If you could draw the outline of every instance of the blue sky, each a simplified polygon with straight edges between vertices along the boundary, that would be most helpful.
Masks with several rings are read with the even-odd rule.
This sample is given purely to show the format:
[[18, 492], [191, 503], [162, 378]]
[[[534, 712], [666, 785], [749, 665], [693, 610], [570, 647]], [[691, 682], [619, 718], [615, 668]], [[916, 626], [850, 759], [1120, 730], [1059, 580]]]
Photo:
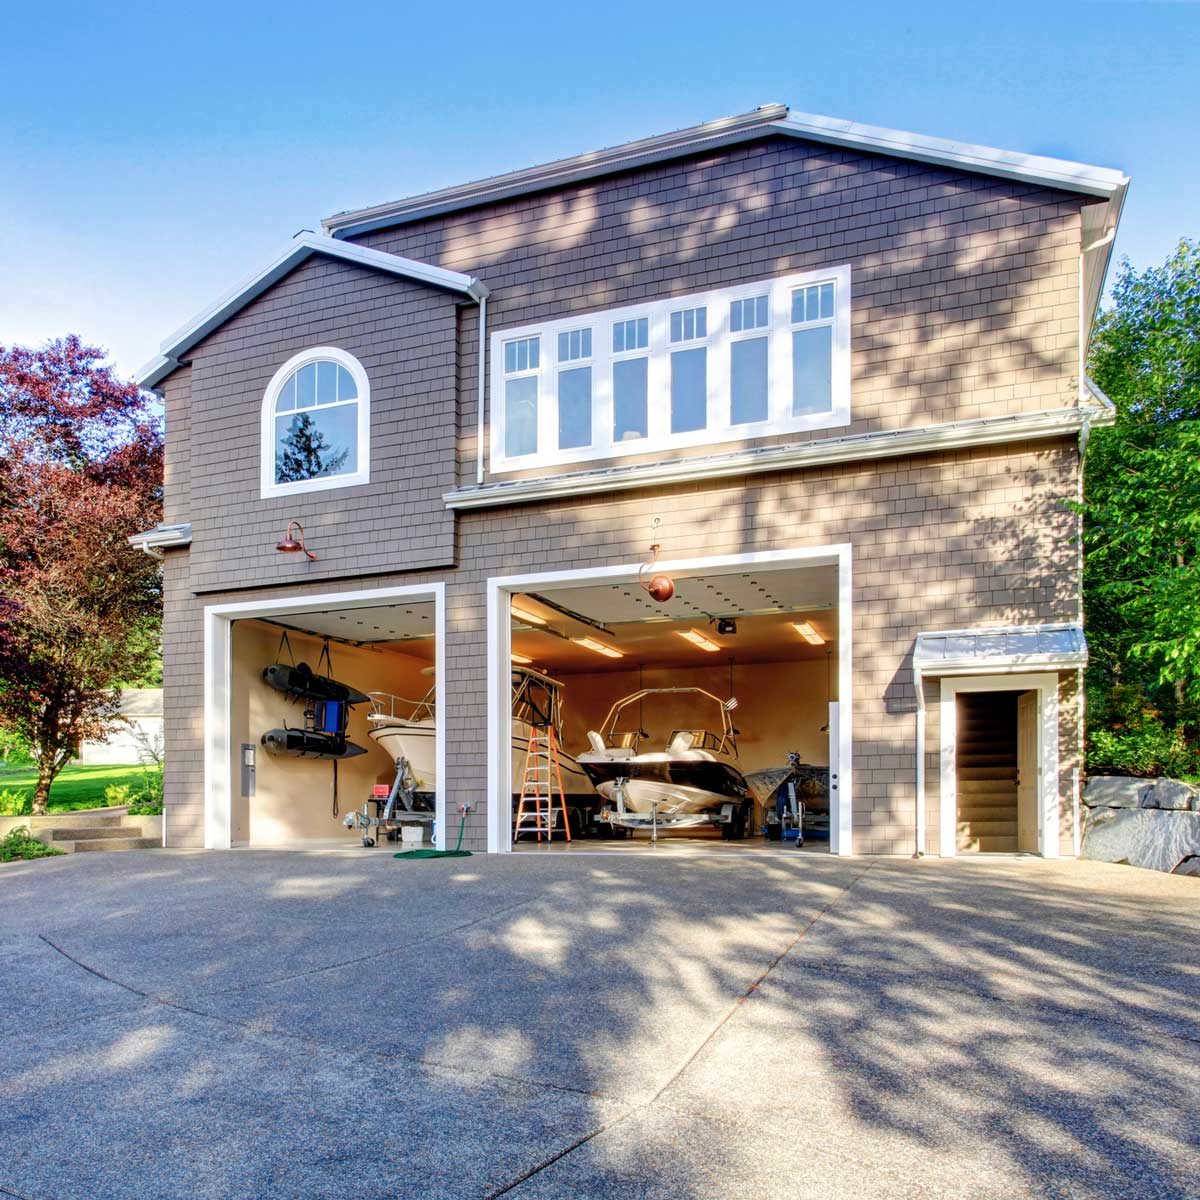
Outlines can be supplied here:
[[1200, 108], [1200, 4], [1129, 2], [965, 4], [823, 3], [759, 6], [724, 4], [374, 4], [259, 3], [182, 5], [123, 0], [123, 4], [24, 4], [8, 9], [0, 62], [4, 99], [0, 107], [0, 343], [36, 343], [72, 330], [109, 349], [122, 372], [133, 373], [177, 326], [323, 216], [782, 101], [797, 109], [1125, 169], [1134, 179], [1116, 250], [1140, 267], [1161, 262], [1181, 236], [1200, 237], [1200, 162], [1195, 151]]

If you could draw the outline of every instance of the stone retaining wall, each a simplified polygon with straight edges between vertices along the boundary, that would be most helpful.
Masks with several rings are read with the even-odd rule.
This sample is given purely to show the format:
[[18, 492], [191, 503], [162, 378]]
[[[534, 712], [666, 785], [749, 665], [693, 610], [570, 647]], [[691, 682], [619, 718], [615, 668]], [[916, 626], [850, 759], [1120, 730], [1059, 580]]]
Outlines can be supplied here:
[[1174, 779], [1151, 780], [1131, 777], [1099, 776], [1089, 779], [1083, 795], [1084, 811], [1082, 857], [1169, 872], [1200, 876], [1200, 788]]

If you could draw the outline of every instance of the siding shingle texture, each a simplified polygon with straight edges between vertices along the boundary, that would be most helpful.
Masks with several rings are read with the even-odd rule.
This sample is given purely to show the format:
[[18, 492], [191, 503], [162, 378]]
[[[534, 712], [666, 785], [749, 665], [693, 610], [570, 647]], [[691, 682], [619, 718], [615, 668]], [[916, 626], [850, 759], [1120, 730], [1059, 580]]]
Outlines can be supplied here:
[[[472, 801], [466, 845], [485, 847], [486, 580], [491, 575], [641, 562], [652, 515], [663, 519], [656, 536], [671, 558], [851, 542], [854, 556], [854, 850], [863, 853], [911, 853], [914, 829], [912, 642], [917, 629], [1077, 619], [1079, 579], [1070, 501], [1076, 494], [1079, 460], [1073, 441], [1049, 441], [686, 485], [450, 516], [440, 499], [457, 478], [474, 478], [478, 311], [437, 291], [314, 258], [196, 347], [192, 368], [168, 379], [167, 519], [193, 521], [192, 551], [168, 553], [164, 567], [168, 841], [200, 846], [203, 836], [202, 606], [257, 592], [262, 598], [443, 579], [446, 584], [447, 801]], [[371, 234], [365, 244], [479, 275], [488, 286], [491, 329], [846, 262], [853, 268], [853, 433], [1076, 404], [1078, 198], [914, 164], [773, 140]], [[257, 499], [260, 398], [274, 370], [292, 354], [314, 344], [336, 344], [361, 358], [373, 387], [372, 482], [366, 487], [266, 502]], [[321, 559], [310, 565], [274, 553], [274, 542], [290, 517], [301, 518]], [[1070, 677], [1063, 683], [1063, 791], [1078, 760], [1076, 689]], [[930, 681], [929, 850], [937, 848], [937, 686]], [[1065, 850], [1070, 848], [1070, 803], [1064, 803]]]

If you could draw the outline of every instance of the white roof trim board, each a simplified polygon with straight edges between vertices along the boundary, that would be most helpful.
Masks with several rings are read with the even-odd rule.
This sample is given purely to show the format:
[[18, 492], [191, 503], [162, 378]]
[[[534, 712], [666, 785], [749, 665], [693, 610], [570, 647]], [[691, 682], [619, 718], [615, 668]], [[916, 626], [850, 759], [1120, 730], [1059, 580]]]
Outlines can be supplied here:
[[763, 446], [743, 450], [668, 460], [656, 463], [626, 465], [553, 475], [500, 480], [457, 488], [442, 495], [446, 507], [457, 510], [478, 509], [712, 479], [894, 457], [1079, 434], [1086, 428], [1113, 424], [1112, 409], [1079, 407], [965, 420], [905, 429], [820, 438], [805, 442]]
[[1009, 179], [1111, 199], [1128, 185], [1128, 178], [1119, 170], [949, 140], [806, 113], [793, 113], [783, 104], [767, 104], [751, 112], [489, 178], [359, 210], [349, 210], [325, 219], [321, 224], [334, 238], [354, 237], [380, 227], [394, 225], [564, 185], [718, 147], [776, 134]]
[[1087, 645], [1082, 627], [1078, 622], [1002, 627], [985, 627], [918, 633], [913, 654], [914, 672], [919, 676], [1008, 673], [1038, 668], [1046, 670], [1075, 670], [1086, 666], [1088, 659]]
[[181, 356], [306, 259], [318, 253], [463, 294], [477, 302], [487, 294], [487, 288], [474, 277], [426, 263], [306, 232], [292, 240], [264, 267], [231, 289], [163, 342], [158, 356], [137, 373], [135, 380], [140, 387], [152, 389], [181, 365]]

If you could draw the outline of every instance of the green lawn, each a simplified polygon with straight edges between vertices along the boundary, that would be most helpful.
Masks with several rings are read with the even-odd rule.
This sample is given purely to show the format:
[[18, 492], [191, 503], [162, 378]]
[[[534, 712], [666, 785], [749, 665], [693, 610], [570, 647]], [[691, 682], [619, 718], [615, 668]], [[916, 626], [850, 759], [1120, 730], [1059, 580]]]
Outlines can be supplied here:
[[[81, 765], [71, 764], [64, 768], [52, 785], [48, 808], [49, 812], [64, 812], [105, 806], [104, 789], [111, 784], [128, 783], [136, 793], [145, 786], [144, 768], [138, 765]], [[0, 768], [0, 791], [25, 791], [31, 798], [36, 782], [36, 770], [32, 767]], [[4, 809], [0, 808], [0, 816], [5, 815]]]

